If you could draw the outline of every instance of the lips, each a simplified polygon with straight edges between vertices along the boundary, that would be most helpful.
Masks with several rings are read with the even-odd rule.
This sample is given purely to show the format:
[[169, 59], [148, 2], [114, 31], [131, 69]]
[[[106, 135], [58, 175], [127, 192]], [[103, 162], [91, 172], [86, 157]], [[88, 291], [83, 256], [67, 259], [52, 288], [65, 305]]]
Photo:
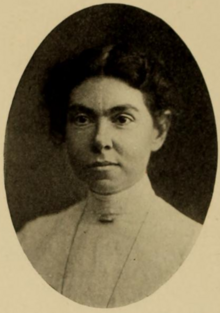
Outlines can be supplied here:
[[92, 163], [87, 166], [89, 168], [98, 168], [103, 167], [114, 166], [118, 166], [119, 164], [113, 162], [107, 161], [97, 161], [93, 163]]

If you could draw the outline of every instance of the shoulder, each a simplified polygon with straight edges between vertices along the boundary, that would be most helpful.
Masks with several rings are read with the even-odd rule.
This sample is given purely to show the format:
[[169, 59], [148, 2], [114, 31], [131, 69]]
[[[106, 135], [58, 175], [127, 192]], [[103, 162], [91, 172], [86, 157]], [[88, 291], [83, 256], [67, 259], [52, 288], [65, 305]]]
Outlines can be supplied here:
[[157, 196], [155, 196], [155, 200], [154, 211], [155, 217], [156, 217], [161, 220], [161, 223], [165, 226], [169, 227], [170, 229], [174, 231], [179, 229], [181, 231], [187, 230], [188, 232], [190, 231], [195, 232], [200, 231], [202, 225], [190, 218], [185, 215], [176, 209], [168, 203], [162, 199]]
[[55, 214], [40, 217], [26, 224], [18, 234], [18, 238], [25, 254], [37, 272], [53, 287], [58, 290], [60, 287], [60, 282], [62, 279], [63, 267], [67, 259], [74, 232], [83, 210], [82, 203], [75, 204], [67, 209]]
[[166, 248], [167, 251], [170, 251], [170, 255], [177, 256], [181, 258], [186, 256], [191, 249], [195, 242], [201, 230], [202, 225], [191, 219], [180, 212], [172, 206], [159, 197], [155, 196], [151, 210], [149, 216], [145, 225], [145, 232], [150, 235], [153, 240], [154, 237], [154, 245], [157, 246], [158, 250]]
[[[201, 229], [201, 225], [181, 213], [165, 201], [154, 194], [150, 200], [151, 207], [146, 218], [142, 228], [137, 239], [136, 244], [131, 255], [128, 269], [126, 273], [131, 277], [130, 272], [138, 278], [140, 282], [141, 289], [140, 293], [144, 291], [143, 297], [151, 294], [155, 291], [173, 275], [179, 268], [190, 252]], [[139, 260], [134, 264], [133, 260]]]
[[77, 219], [80, 215], [82, 211], [83, 202], [80, 202], [66, 209], [54, 214], [39, 217], [33, 220], [26, 223], [25, 225], [17, 234], [19, 240], [22, 245], [27, 246], [32, 245], [33, 242], [37, 243], [46, 238], [54, 236], [58, 232], [65, 233], [68, 227], [72, 225]]

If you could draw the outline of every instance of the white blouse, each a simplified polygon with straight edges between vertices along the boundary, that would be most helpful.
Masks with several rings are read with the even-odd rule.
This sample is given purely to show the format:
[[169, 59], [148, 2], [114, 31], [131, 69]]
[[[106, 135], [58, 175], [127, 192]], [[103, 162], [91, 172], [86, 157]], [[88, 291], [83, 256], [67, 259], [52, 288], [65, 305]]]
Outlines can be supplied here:
[[103, 196], [90, 192], [85, 200], [57, 214], [41, 217], [27, 224], [18, 235], [23, 249], [36, 270], [52, 287], [65, 296], [81, 304], [96, 307], [118, 307], [138, 301], [150, 295], [169, 279], [182, 263], [192, 247], [200, 229], [200, 225], [179, 212], [163, 200], [155, 195], [148, 178], [144, 178], [129, 189], [114, 195]]

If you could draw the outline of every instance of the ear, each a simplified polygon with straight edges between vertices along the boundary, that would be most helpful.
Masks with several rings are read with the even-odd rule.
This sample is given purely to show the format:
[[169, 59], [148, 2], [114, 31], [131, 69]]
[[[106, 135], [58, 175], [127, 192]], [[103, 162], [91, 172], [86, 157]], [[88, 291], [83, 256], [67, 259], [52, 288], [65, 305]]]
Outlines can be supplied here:
[[164, 143], [166, 139], [170, 127], [171, 121], [171, 112], [170, 110], [166, 110], [161, 114], [159, 116], [155, 117], [154, 128], [153, 134], [151, 151], [154, 152], [160, 149]]

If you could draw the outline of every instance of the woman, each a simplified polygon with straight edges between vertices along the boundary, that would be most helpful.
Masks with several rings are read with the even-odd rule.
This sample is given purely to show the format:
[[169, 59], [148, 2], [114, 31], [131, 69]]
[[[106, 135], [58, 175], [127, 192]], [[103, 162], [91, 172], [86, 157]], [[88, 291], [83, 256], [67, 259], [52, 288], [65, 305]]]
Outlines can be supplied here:
[[60, 63], [51, 71], [44, 92], [51, 119], [51, 129], [58, 139], [65, 144], [73, 170], [79, 179], [88, 185], [88, 194], [85, 200], [57, 214], [39, 218], [25, 226], [20, 232], [19, 237], [24, 250], [35, 268], [50, 285], [59, 292], [78, 303], [96, 307], [116, 307], [126, 305], [142, 299], [157, 290], [179, 267], [189, 252], [200, 229], [198, 224], [182, 214], [156, 195], [152, 189], [146, 171], [151, 153], [159, 150], [165, 141], [170, 124], [172, 103], [175, 93], [162, 64], [151, 52], [140, 52], [129, 46], [117, 45], [87, 50], [76, 57]]

